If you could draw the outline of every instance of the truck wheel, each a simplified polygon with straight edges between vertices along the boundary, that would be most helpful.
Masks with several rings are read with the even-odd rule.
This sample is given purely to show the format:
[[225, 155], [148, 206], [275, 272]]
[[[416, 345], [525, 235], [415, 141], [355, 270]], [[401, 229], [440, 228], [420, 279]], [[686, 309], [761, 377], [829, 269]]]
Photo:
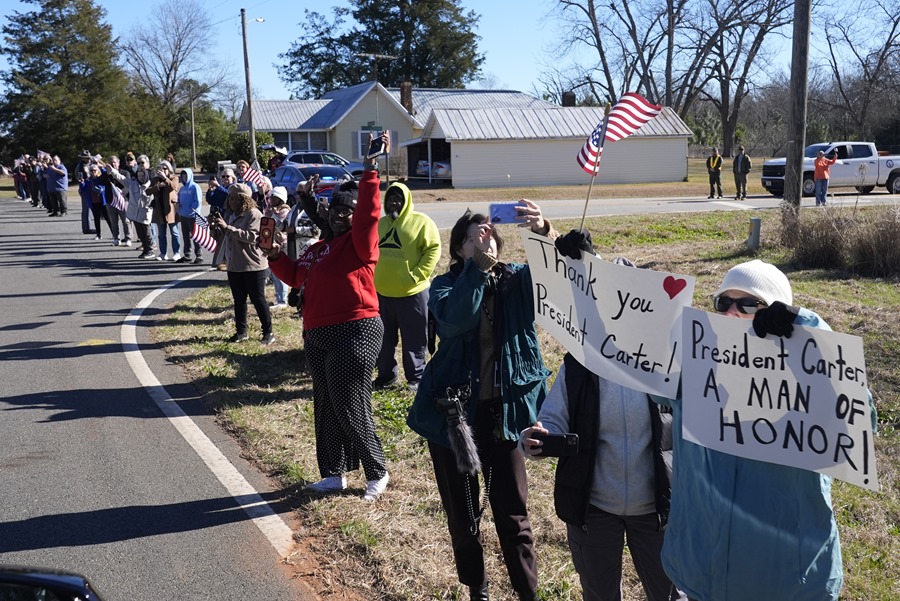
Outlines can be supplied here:
[[857, 191], [861, 194], [865, 195], [868, 194], [874, 190], [874, 186], [856, 186]]
[[900, 194], [900, 174], [895, 173], [890, 176], [887, 182], [886, 188], [889, 194]]
[[815, 183], [813, 173], [804, 173], [803, 177], [802, 192], [802, 196], [807, 197], [814, 196], [815, 192]]

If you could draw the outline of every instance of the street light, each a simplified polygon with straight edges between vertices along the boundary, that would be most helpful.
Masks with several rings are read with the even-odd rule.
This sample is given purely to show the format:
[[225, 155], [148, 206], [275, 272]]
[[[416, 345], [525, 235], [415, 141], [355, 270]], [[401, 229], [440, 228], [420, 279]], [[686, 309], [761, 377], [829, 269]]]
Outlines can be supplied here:
[[[252, 100], [250, 71], [247, 38], [247, 29], [246, 10], [242, 8], [241, 13], [245, 75], [249, 132], [251, 155], [251, 164], [258, 167], [257, 160], [257, 154], [255, 134], [253, 119]], [[264, 18], [259, 17], [252, 20], [260, 23], [264, 22]]]

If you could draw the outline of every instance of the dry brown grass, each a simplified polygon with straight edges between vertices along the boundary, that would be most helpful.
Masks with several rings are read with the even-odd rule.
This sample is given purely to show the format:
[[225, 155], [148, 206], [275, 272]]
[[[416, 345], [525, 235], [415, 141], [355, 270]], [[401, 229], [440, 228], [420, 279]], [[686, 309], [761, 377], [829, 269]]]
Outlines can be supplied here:
[[[302, 356], [299, 322], [284, 312], [275, 315], [276, 345], [267, 351], [255, 342], [232, 345], [221, 342], [232, 333], [228, 287], [212, 287], [174, 307], [168, 320], [152, 332], [171, 358], [178, 360], [208, 401], [219, 413], [221, 423], [240, 438], [247, 454], [284, 483], [285, 494], [296, 506], [302, 522], [297, 534], [319, 563], [310, 568], [306, 557], [296, 557], [300, 573], [327, 599], [354, 594], [363, 599], [458, 599], [462, 593], [456, 579], [440, 504], [423, 441], [408, 431], [403, 421], [412, 396], [404, 390], [377, 392], [373, 399], [378, 426], [388, 455], [392, 482], [382, 499], [373, 506], [360, 501], [364, 476], [354, 474], [348, 494], [324, 498], [307, 496], [298, 490], [304, 482], [317, 479], [309, 382], [299, 369]], [[896, 281], [872, 281], [840, 272], [793, 268], [777, 243], [778, 212], [764, 210], [761, 257], [782, 266], [793, 281], [797, 303], [817, 310], [836, 329], [865, 338], [869, 377], [879, 407], [881, 434], [875, 445], [883, 492], [875, 494], [836, 481], [833, 497], [844, 547], [846, 583], [843, 598], [876, 601], [900, 600], [900, 429], [900, 370], [895, 359], [900, 349], [900, 322], [895, 318], [900, 296]], [[746, 215], [739, 212], [597, 218], [587, 223], [603, 256], [626, 255], [642, 266], [697, 276], [696, 306], [707, 307], [709, 296], [730, 266], [749, 258], [742, 245], [747, 233]], [[529, 462], [530, 507], [537, 543], [542, 599], [576, 600], [581, 596], [566, 546], [564, 528], [552, 509], [553, 461]], [[484, 524], [494, 600], [513, 600], [507, 581], [488, 511]], [[542, 347], [548, 367], [557, 369], [563, 349], [542, 332]], [[522, 259], [522, 245], [512, 229], [505, 231], [507, 259]], [[626, 569], [625, 600], [644, 598], [631, 567]], [[555, 224], [563, 231], [576, 225], [574, 221]]]

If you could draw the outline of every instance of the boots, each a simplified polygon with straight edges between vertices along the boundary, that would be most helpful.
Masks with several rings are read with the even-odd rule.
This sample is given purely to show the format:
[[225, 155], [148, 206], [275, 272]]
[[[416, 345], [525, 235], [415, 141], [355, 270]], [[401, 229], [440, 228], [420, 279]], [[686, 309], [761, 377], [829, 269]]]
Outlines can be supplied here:
[[488, 591], [488, 587], [487, 583], [486, 583], [479, 587], [469, 587], [470, 595], [470, 601], [489, 601]]

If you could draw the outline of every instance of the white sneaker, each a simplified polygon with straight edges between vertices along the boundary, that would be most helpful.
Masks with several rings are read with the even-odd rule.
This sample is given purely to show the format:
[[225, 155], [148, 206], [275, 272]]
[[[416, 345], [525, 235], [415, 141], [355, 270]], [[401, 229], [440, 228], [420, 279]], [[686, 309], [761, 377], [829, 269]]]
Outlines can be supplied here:
[[119, 246], [120, 244], [120, 240], [117, 238], [115, 238], [112, 243], [113, 246]]
[[179, 253], [175, 253], [172, 257], [171, 261], [176, 262], [181, 258], [181, 254]]
[[327, 477], [317, 482], [312, 483], [306, 486], [305, 490], [309, 492], [322, 493], [338, 492], [347, 488], [347, 480], [345, 476], [335, 476], [331, 477]]
[[96, 241], [101, 240], [101, 236], [100, 235], [96, 235], [94, 239]]
[[132, 246], [132, 242], [130, 239], [126, 239], [123, 243], [126, 247], [130, 247]]
[[370, 502], [377, 500], [380, 495], [384, 492], [390, 479], [390, 475], [386, 472], [384, 476], [377, 480], [371, 480], [367, 481], [366, 491], [363, 497], [363, 500]]
[[165, 261], [166, 259], [167, 258], [163, 255], [157, 255], [156, 260], [159, 261]]
[[283, 302], [279, 303], [274, 303], [271, 305], [271, 309], [275, 310], [276, 309], [282, 309], [287, 307], [288, 306], [286, 302]]

